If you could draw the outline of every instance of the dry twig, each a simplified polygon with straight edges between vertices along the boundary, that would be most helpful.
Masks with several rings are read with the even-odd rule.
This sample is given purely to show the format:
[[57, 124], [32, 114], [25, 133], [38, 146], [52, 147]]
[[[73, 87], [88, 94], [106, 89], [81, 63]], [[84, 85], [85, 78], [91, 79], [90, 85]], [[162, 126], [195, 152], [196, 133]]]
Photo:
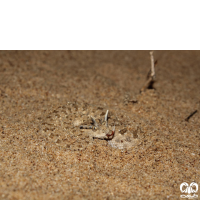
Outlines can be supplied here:
[[140, 91], [141, 92], [146, 91], [144, 90], [149, 89], [153, 88], [153, 85], [155, 81], [155, 64], [157, 61], [154, 63], [154, 60], [153, 51], [150, 52], [151, 67], [150, 72], [148, 74], [146, 83], [144, 85]]
[[190, 114], [190, 115], [184, 120], [188, 122], [191, 117], [196, 113], [197, 113], [197, 110], [196, 110]]

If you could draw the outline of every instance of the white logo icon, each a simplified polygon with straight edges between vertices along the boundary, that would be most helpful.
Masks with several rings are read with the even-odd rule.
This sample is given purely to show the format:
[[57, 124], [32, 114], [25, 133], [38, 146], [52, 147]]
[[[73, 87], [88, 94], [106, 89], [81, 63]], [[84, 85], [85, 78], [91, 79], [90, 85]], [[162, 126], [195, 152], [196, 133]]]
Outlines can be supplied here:
[[181, 198], [186, 198], [191, 199], [196, 198], [199, 196], [193, 193], [197, 193], [198, 189], [198, 184], [194, 182], [193, 182], [189, 185], [188, 183], [184, 182], [180, 185], [180, 191], [183, 193], [187, 193], [187, 195], [180, 195]]

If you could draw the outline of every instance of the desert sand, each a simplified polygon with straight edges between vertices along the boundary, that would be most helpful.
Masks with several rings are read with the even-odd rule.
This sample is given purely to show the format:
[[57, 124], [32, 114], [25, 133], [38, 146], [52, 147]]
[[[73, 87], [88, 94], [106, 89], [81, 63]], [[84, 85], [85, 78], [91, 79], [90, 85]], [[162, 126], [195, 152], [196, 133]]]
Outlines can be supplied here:
[[[180, 184], [184, 182], [190, 183], [195, 182], [200, 186], [200, 51], [154, 51], [154, 57], [157, 62], [155, 69], [156, 77], [153, 87], [140, 92], [145, 83], [150, 67], [149, 51], [0, 51], [0, 117], [1, 121], [0, 134], [0, 199], [152, 199], [180, 199]], [[123, 124], [128, 120], [136, 127], [134, 133], [138, 142], [130, 148], [120, 149], [111, 147], [106, 140], [95, 139], [89, 143], [87, 135], [78, 127], [74, 127], [73, 121], [78, 117], [77, 112], [81, 113], [80, 109], [83, 104], [93, 109], [100, 108], [104, 112], [108, 109], [117, 115]], [[59, 113], [65, 113], [71, 104], [76, 105], [72, 117], [66, 118]], [[200, 195], [199, 190], [195, 195]]]

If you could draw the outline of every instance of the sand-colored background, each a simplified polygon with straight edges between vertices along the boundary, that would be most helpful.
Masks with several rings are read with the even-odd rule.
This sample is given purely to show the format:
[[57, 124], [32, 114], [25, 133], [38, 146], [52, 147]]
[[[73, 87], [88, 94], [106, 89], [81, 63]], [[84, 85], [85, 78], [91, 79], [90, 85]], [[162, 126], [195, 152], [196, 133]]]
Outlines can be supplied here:
[[[156, 67], [156, 81], [154, 85], [155, 90], [148, 90], [142, 93], [139, 92], [145, 82], [150, 66], [149, 51], [0, 51], [0, 117], [1, 121], [0, 132], [0, 199], [180, 199], [180, 185], [183, 181], [189, 184], [194, 181], [200, 185], [200, 51], [155, 51], [154, 56], [158, 63]], [[46, 133], [41, 132], [41, 125], [45, 118], [44, 112], [51, 112], [59, 106], [66, 106], [68, 102], [88, 103], [90, 105], [101, 106], [125, 113], [140, 127], [139, 136], [140, 143], [130, 150], [120, 150], [112, 148], [104, 141], [94, 140], [94, 144], [79, 150], [71, 149], [66, 146], [66, 141], [70, 140], [68, 136], [69, 129], [60, 129], [60, 133], [53, 130]], [[190, 118], [188, 122], [184, 120], [196, 109], [196, 114]], [[137, 103], [130, 102], [137, 99]]]

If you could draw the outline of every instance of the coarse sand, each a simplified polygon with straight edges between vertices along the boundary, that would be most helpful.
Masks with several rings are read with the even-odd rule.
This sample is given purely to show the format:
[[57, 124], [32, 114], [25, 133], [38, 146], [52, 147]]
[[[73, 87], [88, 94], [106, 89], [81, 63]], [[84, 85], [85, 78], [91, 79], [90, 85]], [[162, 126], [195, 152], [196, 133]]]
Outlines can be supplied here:
[[[200, 51], [154, 51], [154, 57], [157, 62], [155, 69], [156, 73], [156, 80], [152, 87], [140, 93], [150, 68], [150, 60], [149, 51], [0, 51], [0, 118], [1, 122], [0, 131], [0, 199], [110, 199], [180, 199], [182, 194], [180, 190], [181, 183], [185, 182], [190, 183], [195, 182], [200, 186]], [[123, 125], [129, 119], [135, 126], [137, 141], [136, 145], [127, 149], [119, 149], [113, 148], [104, 140], [95, 139], [88, 143], [88, 136], [77, 127], [75, 129], [73, 121], [78, 119], [78, 114], [84, 105], [91, 109], [102, 109], [102, 114], [107, 109], [116, 114]], [[66, 115], [67, 111], [71, 111], [72, 115]], [[195, 195], [200, 195], [199, 190]], [[76, 106], [70, 109], [70, 105]]]

